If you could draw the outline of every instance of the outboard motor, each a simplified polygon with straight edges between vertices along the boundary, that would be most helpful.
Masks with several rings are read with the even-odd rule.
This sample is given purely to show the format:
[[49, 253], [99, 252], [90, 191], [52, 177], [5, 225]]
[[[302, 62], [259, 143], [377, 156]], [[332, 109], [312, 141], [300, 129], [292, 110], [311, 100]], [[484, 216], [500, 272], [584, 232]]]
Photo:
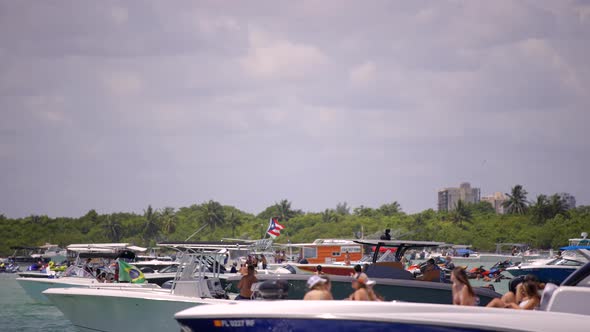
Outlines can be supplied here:
[[289, 286], [287, 280], [265, 280], [267, 281], [260, 282], [257, 288], [256, 293], [256, 299], [273, 300], [286, 299], [288, 295], [288, 290]]

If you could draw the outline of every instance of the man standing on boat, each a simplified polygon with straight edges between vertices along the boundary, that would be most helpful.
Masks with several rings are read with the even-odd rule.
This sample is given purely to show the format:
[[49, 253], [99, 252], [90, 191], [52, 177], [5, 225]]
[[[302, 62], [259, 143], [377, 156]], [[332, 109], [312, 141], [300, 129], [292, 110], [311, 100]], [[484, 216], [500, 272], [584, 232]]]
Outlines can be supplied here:
[[238, 285], [238, 287], [240, 290], [240, 294], [236, 298], [236, 300], [250, 300], [252, 296], [252, 285], [258, 281], [254, 273], [255, 270], [253, 265], [248, 265], [247, 270], [247, 274], [243, 276]]

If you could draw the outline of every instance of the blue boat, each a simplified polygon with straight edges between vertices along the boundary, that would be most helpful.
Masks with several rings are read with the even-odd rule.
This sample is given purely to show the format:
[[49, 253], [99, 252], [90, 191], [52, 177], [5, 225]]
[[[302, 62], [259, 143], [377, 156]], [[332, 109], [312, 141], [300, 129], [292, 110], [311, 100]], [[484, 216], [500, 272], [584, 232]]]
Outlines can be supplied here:
[[561, 247], [560, 250], [567, 252], [576, 252], [579, 254], [573, 255], [566, 255], [546, 260], [534, 261], [528, 264], [521, 264], [518, 266], [508, 268], [505, 270], [515, 277], [522, 276], [529, 274], [535, 275], [541, 282], [548, 283], [560, 284], [569, 276], [578, 269], [589, 261], [588, 257], [580, 253], [582, 249], [589, 250], [590, 246], [583, 246], [575, 245], [571, 246]]

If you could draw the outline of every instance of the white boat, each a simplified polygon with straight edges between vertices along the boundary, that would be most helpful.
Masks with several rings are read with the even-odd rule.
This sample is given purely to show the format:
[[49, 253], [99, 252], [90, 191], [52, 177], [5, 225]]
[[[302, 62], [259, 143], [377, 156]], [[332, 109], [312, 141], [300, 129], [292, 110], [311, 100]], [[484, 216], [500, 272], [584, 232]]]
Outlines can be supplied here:
[[507, 268], [506, 271], [515, 277], [531, 274], [536, 276], [541, 282], [559, 284], [565, 280], [570, 275], [590, 260], [590, 246], [569, 246], [560, 248], [565, 251], [574, 251], [578, 253], [577, 255], [565, 254], [561, 257], [554, 258], [547, 261], [540, 260], [527, 264], [523, 263], [517, 266]]
[[513, 331], [521, 331], [552, 332], [556, 331], [587, 332], [589, 318], [585, 315], [566, 313], [501, 309], [492, 308], [433, 304], [422, 304], [399, 302], [317, 301], [261, 301], [253, 305], [249, 303], [240, 303], [233, 305], [214, 305], [191, 308], [178, 313], [174, 316], [179, 323], [181, 331], [189, 332], [204, 331], [327, 331], [347, 332], [352, 331]]
[[[58, 274], [51, 271], [44, 273], [33, 271], [28, 273], [21, 272], [16, 280], [29, 296], [37, 302], [44, 303], [49, 303], [49, 301], [42, 292], [51, 288], [80, 287], [89, 287], [100, 283], [97, 278], [82, 267], [84, 258], [116, 259], [122, 254], [130, 255], [134, 253], [129, 250], [140, 251], [144, 248], [129, 245], [126, 243], [103, 243], [101, 244], [74, 244], [67, 247], [68, 251], [77, 255], [76, 262], [63, 273]], [[144, 285], [125, 284], [119, 287], [157, 287], [157, 285]]]
[[215, 260], [226, 252], [213, 251], [192, 247], [187, 249], [180, 261], [178, 271], [170, 289], [133, 289], [99, 285], [86, 288], [52, 288], [45, 291], [44, 295], [78, 328], [83, 331], [102, 331], [107, 332], [126, 331], [172, 331], [178, 328], [173, 316], [177, 311], [198, 305], [226, 303], [230, 302], [225, 291], [221, 286], [219, 275], [219, 264], [214, 276], [205, 278], [206, 260], [213, 255]]

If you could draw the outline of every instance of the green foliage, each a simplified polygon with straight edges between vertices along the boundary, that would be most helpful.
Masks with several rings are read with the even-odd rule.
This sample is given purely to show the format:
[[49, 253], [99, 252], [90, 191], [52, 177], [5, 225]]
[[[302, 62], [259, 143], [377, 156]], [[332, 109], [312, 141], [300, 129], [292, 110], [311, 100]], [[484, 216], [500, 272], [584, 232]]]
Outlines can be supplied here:
[[[567, 211], [559, 207], [559, 200], [551, 197], [534, 203], [526, 214], [496, 215], [489, 203], [467, 204], [459, 203], [457, 209], [448, 213], [435, 211], [431, 209], [414, 214], [394, 213], [390, 203], [377, 209], [363, 206], [355, 208], [353, 214], [343, 213], [349, 209], [345, 204], [317, 213], [304, 213], [291, 209], [290, 203], [284, 200], [268, 208], [257, 216], [242, 211], [232, 206], [224, 206], [217, 202], [211, 201], [177, 209], [166, 207], [159, 210], [148, 206], [143, 214], [125, 213], [99, 214], [93, 210], [78, 218], [51, 218], [41, 215], [34, 215], [22, 218], [12, 219], [0, 214], [0, 231], [4, 238], [0, 245], [0, 255], [11, 255], [10, 246], [29, 245], [42, 245], [47, 242], [64, 246], [74, 243], [125, 242], [149, 247], [160, 241], [183, 241], [202, 227], [204, 228], [192, 237], [190, 241], [217, 241], [223, 238], [259, 239], [264, 237], [271, 216], [281, 216], [286, 219], [281, 223], [286, 227], [276, 242], [285, 243], [310, 242], [317, 238], [354, 238], [361, 235], [375, 239], [387, 228], [392, 229], [392, 237], [398, 239], [439, 241], [458, 244], [470, 244], [482, 251], [494, 251], [495, 243], [504, 242], [526, 243], [536, 248], [557, 248], [566, 244], [569, 238], [578, 237], [582, 231], [590, 231], [590, 207], [583, 206]], [[548, 207], [539, 220], [537, 206]], [[544, 227], [538, 227], [541, 219]]]
[[528, 209], [528, 202], [526, 196], [528, 194], [526, 190], [521, 185], [517, 185], [511, 189], [511, 194], [506, 194], [508, 198], [503, 204], [503, 206], [508, 214], [521, 214], [521, 215], [526, 213]]

